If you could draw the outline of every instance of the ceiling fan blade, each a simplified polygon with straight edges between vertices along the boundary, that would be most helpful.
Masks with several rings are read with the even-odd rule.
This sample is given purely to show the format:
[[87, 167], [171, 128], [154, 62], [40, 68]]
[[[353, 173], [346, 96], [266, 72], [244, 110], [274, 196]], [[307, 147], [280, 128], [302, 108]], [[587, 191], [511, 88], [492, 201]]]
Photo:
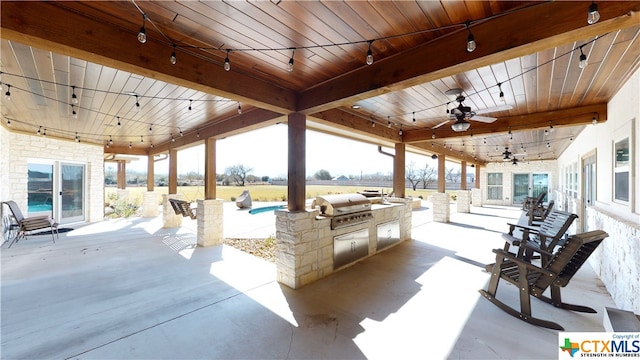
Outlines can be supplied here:
[[476, 114], [484, 114], [496, 112], [501, 111], [510, 110], [514, 107], [508, 104], [503, 104], [505, 105], [502, 105], [490, 108], [475, 110]]
[[447, 120], [445, 121], [444, 121], [433, 127], [432, 128], [432, 129], [436, 129], [444, 125], [448, 124], [451, 120]]
[[491, 123], [497, 120], [497, 118], [491, 117], [482, 116], [474, 115], [474, 116], [470, 118], [470, 120], [475, 121], [486, 123]]

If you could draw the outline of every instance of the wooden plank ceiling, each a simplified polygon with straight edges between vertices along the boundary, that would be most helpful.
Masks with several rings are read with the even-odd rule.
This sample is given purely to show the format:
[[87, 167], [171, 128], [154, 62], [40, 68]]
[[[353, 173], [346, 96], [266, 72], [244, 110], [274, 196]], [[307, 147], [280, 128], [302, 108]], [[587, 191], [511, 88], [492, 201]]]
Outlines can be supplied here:
[[[476, 1], [261, 1], [257, 2], [185, 1], [81, 1], [43, 2], [1, 1], [1, 91], [11, 93], [11, 99], [2, 98], [2, 124], [13, 131], [33, 133], [98, 144], [110, 144], [106, 152], [139, 154], [154, 153], [195, 143], [208, 136], [221, 137], [284, 121], [289, 113], [302, 112], [309, 117], [308, 127], [387, 146], [405, 141], [411, 149], [427, 153], [436, 152], [478, 163], [501, 160], [506, 146], [524, 160], [555, 159], [592, 119], [606, 122], [606, 103], [640, 64], [640, 2], [599, 2], [600, 22], [587, 25], [587, 10], [592, 2]], [[468, 132], [453, 132], [448, 112], [459, 105], [450, 89], [460, 89], [466, 105], [479, 115], [497, 119], [489, 124], [471, 119]], [[464, 47], [471, 32], [478, 48], [469, 54]], [[135, 38], [144, 22], [148, 42], [142, 44]], [[364, 59], [370, 47], [375, 62], [368, 66]], [[587, 58], [587, 67], [578, 67], [581, 50]], [[293, 72], [286, 69], [290, 59], [294, 60]], [[222, 68], [227, 56], [232, 69]], [[177, 63], [169, 62], [174, 51]]]

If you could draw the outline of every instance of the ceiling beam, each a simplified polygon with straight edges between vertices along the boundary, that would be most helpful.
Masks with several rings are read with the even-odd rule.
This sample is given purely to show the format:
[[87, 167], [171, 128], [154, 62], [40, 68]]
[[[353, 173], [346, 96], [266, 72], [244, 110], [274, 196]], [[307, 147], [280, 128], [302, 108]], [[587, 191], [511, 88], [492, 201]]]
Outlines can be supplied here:
[[[359, 138], [359, 136], [354, 136], [354, 133], [371, 139], [376, 139], [383, 142], [388, 142], [397, 143], [403, 141], [397, 128], [390, 128], [383, 126], [379, 123], [375, 123], [357, 114], [353, 114], [339, 109], [330, 109], [311, 115], [313, 121], [321, 124], [328, 125], [332, 131], [341, 130], [345, 133], [343, 136], [353, 138]], [[317, 130], [327, 132], [321, 128]], [[374, 123], [376, 126], [372, 126]]]
[[167, 152], [171, 149], [177, 149], [184, 148], [198, 144], [207, 138], [213, 137], [217, 139], [222, 139], [226, 137], [235, 135], [264, 127], [286, 121], [286, 117], [281, 114], [267, 110], [257, 108], [228, 118], [222, 121], [211, 124], [206, 124], [201, 128], [196, 131], [193, 131], [175, 139], [175, 142], [170, 141], [157, 145], [152, 149], [148, 150], [149, 154], [153, 155]]
[[403, 142], [410, 143], [432, 141], [432, 135], [435, 135], [437, 139], [460, 137], [472, 135], [478, 135], [494, 133], [503, 133], [543, 128], [549, 127], [551, 121], [554, 127], [573, 126], [591, 124], [594, 115], [599, 122], [605, 122], [607, 118], [607, 103], [603, 103], [579, 107], [514, 116], [498, 118], [497, 120], [491, 123], [485, 123], [470, 121], [471, 125], [470, 130], [463, 132], [454, 132], [449, 125], [445, 125], [435, 130], [431, 129], [411, 130], [405, 131], [403, 135]]
[[586, 25], [586, 14], [590, 2], [572, 2], [561, 1], [543, 3], [516, 12], [472, 25], [471, 29], [479, 46], [473, 53], [466, 52], [465, 46], [468, 34], [465, 30], [458, 31], [404, 52], [377, 61], [370, 65], [335, 78], [301, 93], [298, 102], [298, 111], [310, 114], [341, 106], [349, 106], [360, 100], [421, 84], [540, 51], [573, 42], [588, 39], [616, 30], [636, 26], [640, 21], [640, 2], [603, 2], [600, 7], [601, 20], [593, 25]]
[[222, 66], [192, 52], [181, 52], [178, 62], [173, 66], [168, 60], [170, 46], [155, 39], [150, 39], [143, 45], [136, 40], [136, 32], [100, 22], [73, 11], [67, 10], [53, 2], [17, 1], [2, 1], [0, 25], [3, 39], [16, 41], [24, 44], [137, 74], [238, 101], [258, 107], [285, 114], [295, 111], [296, 96], [294, 92], [237, 71], [225, 71]]

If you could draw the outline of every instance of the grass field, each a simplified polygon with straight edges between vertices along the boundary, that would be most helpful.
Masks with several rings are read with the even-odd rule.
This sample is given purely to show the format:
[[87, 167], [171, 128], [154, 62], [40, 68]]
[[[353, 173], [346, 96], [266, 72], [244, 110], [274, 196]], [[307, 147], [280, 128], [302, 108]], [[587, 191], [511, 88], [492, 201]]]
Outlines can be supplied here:
[[[249, 190], [253, 201], [287, 201], [287, 187], [274, 185], [254, 185], [252, 186], [216, 186], [216, 198], [228, 201], [233, 201], [245, 190]], [[319, 195], [353, 193], [364, 190], [362, 186], [338, 186], [316, 185], [308, 185], [306, 188], [306, 199], [313, 198]], [[179, 186], [177, 190], [177, 194], [183, 194], [186, 200], [190, 202], [195, 200], [204, 198], [204, 186]], [[137, 204], [141, 204], [143, 193], [147, 191], [145, 187], [128, 187], [131, 203]], [[428, 190], [418, 189], [416, 190], [406, 189], [406, 196], [427, 198], [435, 190]], [[108, 205], [111, 199], [115, 198], [116, 188], [108, 187], [105, 190], [105, 201]], [[154, 192], [161, 194], [168, 194], [168, 187], [155, 187]], [[384, 188], [385, 193], [391, 192], [391, 188]]]

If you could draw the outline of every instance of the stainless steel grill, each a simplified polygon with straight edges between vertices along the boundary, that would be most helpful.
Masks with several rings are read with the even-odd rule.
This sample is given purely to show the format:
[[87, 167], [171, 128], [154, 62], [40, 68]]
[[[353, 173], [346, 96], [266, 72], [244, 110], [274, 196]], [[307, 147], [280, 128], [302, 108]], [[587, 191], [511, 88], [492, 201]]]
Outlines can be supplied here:
[[314, 207], [319, 205], [322, 216], [332, 217], [331, 222], [331, 228], [334, 229], [348, 226], [364, 222], [374, 218], [371, 209], [371, 201], [361, 194], [339, 194], [337, 195], [329, 195], [317, 196], [313, 203]]

